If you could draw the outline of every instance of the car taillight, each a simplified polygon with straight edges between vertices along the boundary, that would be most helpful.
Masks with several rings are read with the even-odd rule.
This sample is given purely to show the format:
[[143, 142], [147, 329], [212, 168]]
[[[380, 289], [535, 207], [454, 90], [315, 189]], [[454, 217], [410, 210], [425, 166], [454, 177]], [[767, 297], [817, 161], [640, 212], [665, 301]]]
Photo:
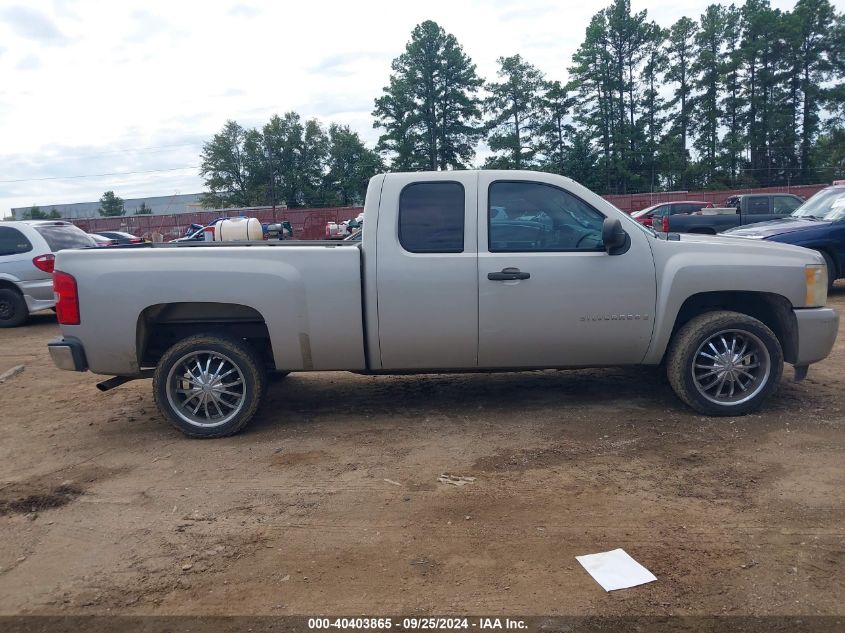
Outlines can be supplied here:
[[138, 244], [143, 243], [144, 240], [141, 238], [133, 238], [129, 240], [129, 243], [134, 244]]
[[80, 325], [80, 315], [77, 286], [75, 278], [69, 274], [56, 270], [53, 274], [53, 287], [57, 302], [55, 307], [58, 321], [60, 325]]
[[662, 232], [664, 232], [668, 233], [669, 231], [669, 216], [667, 215], [668, 216], [664, 216], [663, 215], [661, 228]]
[[54, 269], [55, 261], [55, 254], [46, 254], [39, 256], [35, 257], [32, 261], [35, 266], [40, 270], [47, 273], [53, 273]]

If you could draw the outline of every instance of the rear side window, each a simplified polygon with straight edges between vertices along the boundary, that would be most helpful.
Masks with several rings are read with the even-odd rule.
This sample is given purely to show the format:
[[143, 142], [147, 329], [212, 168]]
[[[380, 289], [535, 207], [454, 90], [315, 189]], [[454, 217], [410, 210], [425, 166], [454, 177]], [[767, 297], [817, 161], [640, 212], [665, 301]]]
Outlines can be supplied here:
[[465, 196], [463, 185], [453, 182], [431, 182], [410, 184], [401, 191], [399, 203], [399, 242], [406, 251], [417, 253], [463, 253], [464, 247]]
[[32, 250], [32, 245], [26, 237], [18, 229], [10, 227], [0, 227], [0, 256], [14, 255], [28, 252]]
[[36, 225], [34, 228], [46, 241], [51, 251], [56, 252], [63, 249], [96, 246], [94, 239], [77, 227], [72, 225]]

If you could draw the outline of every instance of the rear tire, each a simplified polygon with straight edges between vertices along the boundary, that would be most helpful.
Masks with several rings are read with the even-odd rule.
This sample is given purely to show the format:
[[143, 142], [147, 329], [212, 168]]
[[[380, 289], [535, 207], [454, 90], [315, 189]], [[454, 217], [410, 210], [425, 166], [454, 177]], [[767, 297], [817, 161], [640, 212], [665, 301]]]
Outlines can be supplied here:
[[742, 415], [755, 410], [777, 389], [783, 370], [783, 353], [778, 339], [765, 324], [747, 315], [730, 311], [716, 311], [703, 314], [690, 320], [675, 335], [670, 344], [666, 360], [668, 380], [678, 397], [699, 413], [711, 416], [727, 416]]
[[266, 373], [259, 354], [245, 341], [219, 334], [198, 334], [179, 341], [166, 351], [158, 364], [153, 377], [154, 399], [161, 413], [178, 429], [187, 436], [198, 438], [211, 438], [232, 435], [242, 430], [257, 412], [266, 389]]
[[0, 328], [7, 328], [16, 327], [24, 323], [27, 319], [29, 315], [27, 306], [21, 294], [9, 288], [2, 288], [0, 291]]

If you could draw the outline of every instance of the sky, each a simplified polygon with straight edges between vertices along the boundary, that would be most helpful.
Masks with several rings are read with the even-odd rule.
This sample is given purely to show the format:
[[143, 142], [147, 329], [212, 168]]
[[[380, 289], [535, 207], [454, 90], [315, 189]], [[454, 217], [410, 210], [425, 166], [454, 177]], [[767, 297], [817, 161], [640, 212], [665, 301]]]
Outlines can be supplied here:
[[[294, 110], [304, 117], [347, 124], [373, 147], [379, 134], [372, 126], [373, 101], [388, 82], [391, 60], [402, 52], [415, 25], [430, 18], [455, 35], [486, 80], [495, 79], [497, 57], [518, 54], [541, 69], [549, 79], [566, 80], [568, 66], [592, 15], [609, 4], [609, 0], [427, 0], [423, 2], [364, 0], [356, 1], [162, 0], [0, 0], [0, 214], [9, 216], [11, 207], [93, 201], [109, 189], [124, 198], [199, 192], [204, 189], [198, 170], [200, 147], [231, 118], [246, 126], [260, 126], [274, 114]], [[665, 27], [684, 15], [697, 18], [711, 0], [631, 0], [634, 11], [647, 9], [649, 17]], [[792, 9], [793, 0], [771, 0], [774, 7]], [[845, 0], [833, 0], [839, 12], [845, 10]]]

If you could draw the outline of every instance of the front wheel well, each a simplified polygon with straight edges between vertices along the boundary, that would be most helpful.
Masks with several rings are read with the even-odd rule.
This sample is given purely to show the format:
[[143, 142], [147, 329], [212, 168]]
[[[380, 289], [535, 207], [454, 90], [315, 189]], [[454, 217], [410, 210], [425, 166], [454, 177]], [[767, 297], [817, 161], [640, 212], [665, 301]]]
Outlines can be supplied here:
[[738, 312], [755, 318], [763, 323], [773, 331], [781, 345], [786, 362], [794, 363], [797, 356], [797, 323], [790, 301], [783, 296], [772, 293], [744, 291], [720, 291], [695, 294], [686, 299], [679, 310], [672, 331], [671, 339], [683, 325], [695, 317], [707, 312], [722, 310]]
[[154, 368], [166, 351], [179, 341], [197, 334], [218, 334], [245, 340], [258, 354], [269, 371], [276, 369], [268, 328], [261, 314], [253, 308], [238, 304], [203, 302], [182, 302], [152, 305], [143, 310], [138, 318], [136, 346], [140, 368]]

